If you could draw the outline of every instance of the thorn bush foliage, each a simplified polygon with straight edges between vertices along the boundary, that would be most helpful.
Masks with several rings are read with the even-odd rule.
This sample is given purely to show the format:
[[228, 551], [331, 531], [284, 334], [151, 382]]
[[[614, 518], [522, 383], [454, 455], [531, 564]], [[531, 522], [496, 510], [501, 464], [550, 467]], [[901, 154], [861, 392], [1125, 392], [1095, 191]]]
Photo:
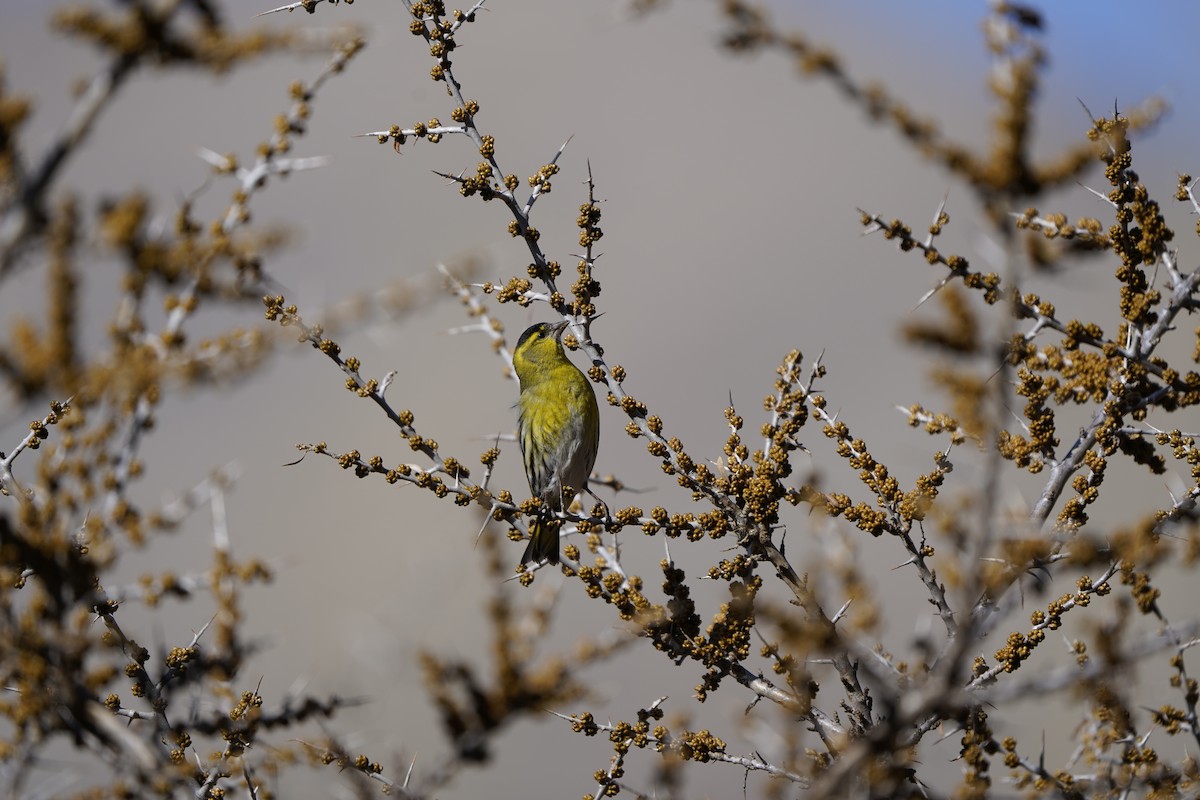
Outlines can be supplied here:
[[[1047, 163], [1029, 158], [1034, 99], [1046, 65], [1040, 11], [1000, 0], [988, 4], [984, 28], [997, 114], [986, 147], [962, 145], [883, 87], [857, 82], [846, 59], [740, 0], [718, 3], [725, 49], [793, 62], [803, 77], [824, 81], [964, 187], [1005, 255], [1001, 268], [941, 246], [953, 209], [943, 202], [926, 227], [864, 209], [862, 229], [898, 246], [897, 263], [912, 268], [914, 296], [937, 300], [941, 310], [902, 331], [929, 359], [944, 400], [904, 406], [895, 423], [922, 429], [931, 441], [914, 478], [880, 460], [851, 420], [834, 413], [822, 381], [846, 365], [780, 346], [775, 376], [763, 376], [761, 408], [725, 408], [720, 453], [697, 452], [672, 431], [672, 409], [659, 407], [591, 330], [619, 276], [601, 267], [603, 172], [563, 180], [562, 147], [545, 162], [508, 172], [504, 139], [488, 129], [488, 109], [506, 98], [476, 96], [455, 57], [458, 44], [489, 35], [483, 0], [465, 10], [406, 0], [408, 45], [423, 48], [445, 102], [366, 135], [413, 159], [415, 142], [470, 144], [444, 203], [485, 201], [523, 268], [488, 281], [448, 269], [378, 314], [317, 315], [291, 302], [269, 271], [285, 237], [251, 221], [251, 204], [278, 176], [320, 165], [290, 154], [324, 95], [365, 43], [356, 35], [330, 38], [325, 68], [281, 95], [279, 117], [251, 161], [206, 152], [211, 179], [171, 210], [173, 225], [154, 225], [154, 200], [119, 187], [98, 210], [81, 208], [61, 174], [134, 73], [190, 67], [225, 73], [264, 53], [312, 48], [305, 14], [291, 33], [237, 32], [212, 0], [133, 0], [56, 12], [58, 30], [96, 46], [106, 58], [58, 138], [36, 159], [25, 125], [34, 99], [0, 81], [0, 284], [36, 265], [45, 276], [45, 308], [6, 313], [0, 372], [11, 406], [34, 420], [0, 457], [0, 778], [6, 796], [37, 796], [51, 746], [90, 751], [104, 768], [86, 797], [271, 797], [281, 772], [331, 765], [355, 792], [435, 798], [461, 769], [491, 762], [496, 734], [522, 716], [595, 740], [591, 762], [577, 764], [582, 798], [684, 796], [685, 777], [708, 770], [740, 770], [755, 792], [778, 797], [1185, 797], [1197, 793], [1198, 687], [1189, 670], [1200, 618], [1167, 619], [1160, 576], [1166, 566], [1196, 570], [1200, 453], [1187, 424], [1200, 400], [1200, 333], [1184, 326], [1197, 307], [1200, 266], [1161, 203], [1200, 213], [1191, 176], [1166, 189], [1143, 184], [1136, 169], [1137, 133], [1160, 118], [1161, 102], [1087, 118], [1078, 142]], [[151, 468], [141, 453], [164, 403], [219, 380], [247, 379], [289, 339], [311, 346], [341, 373], [312, 369], [313, 381], [338, 380], [407, 445], [411, 462], [315, 441], [298, 449], [357, 478], [407, 486], [460, 507], [464, 530], [483, 528], [478, 553], [495, 588], [486, 609], [491, 635], [488, 664], [423, 651], [419, 664], [447, 740], [443, 752], [398, 774], [334, 733], [345, 698], [278, 694], [247, 672], [245, 585], [270, 581], [278, 566], [234, 555], [222, 497], [237, 475], [224, 469], [157, 512], [140, 509], [129, 490]], [[566, 536], [561, 570], [513, 565], [531, 520], [545, 512], [524, 486], [496, 486], [495, 466], [515, 449], [499, 439], [481, 454], [448, 452], [402, 400], [406, 386], [344, 351], [333, 335], [366, 316], [397, 316], [438, 294], [455, 297], [512, 377], [503, 305], [537, 306], [571, 323], [564, 338], [607, 403], [602, 435], [636, 439], [675, 490], [662, 505], [578, 504], [560, 514]], [[667, 662], [696, 680], [692, 697], [649, 696], [620, 719], [600, 721], [582, 670], [616, 655]], [[131, 551], [171, 547], [169, 533], [201, 506], [213, 509], [211, 564], [145, 575], [135, 586], [114, 584], [115, 566]], [[892, 653], [881, 644], [886, 597], [856, 552], [884, 550], [921, 595], [934, 628]], [[1060, 315], [1053, 280], [1028, 288], [1072, 257], [1110, 270], [1112, 323]], [[1128, 465], [1178, 478], [1182, 487], [1118, 528], [1093, 508]], [[1066, 761], [1050, 764], [1043, 743], [1006, 734], [1020, 700], [1064, 700], [1077, 720]], [[101, 254], [123, 267], [103, 346], [82, 346], [80, 264]], [[550, 640], [555, 594], [538, 594], [551, 581], [607, 609], [613, 621], [567, 649]], [[691, 729], [697, 706], [719, 693], [741, 699], [748, 717], [776, 734], [771, 752], [736, 749], [737, 718], [725, 729]], [[211, 596], [217, 613], [201, 631], [161, 631], [125, 609]], [[1073, 217], [1045, 207], [1048, 192], [1074, 185], [1099, 163], [1103, 214]], [[550, 253], [534, 212], [549, 202], [578, 204], [576, 255]], [[1082, 620], [1067, 667], [1042, 667], [1043, 645], [1068, 620]], [[227, 308], [245, 320], [218, 336], [192, 343], [188, 325], [211, 309]], [[1167, 671], [1175, 700], [1149, 705], [1133, 675], [1145, 662]], [[720, 556], [701, 574], [689, 574], [668, 553], [721, 539]], [[1000, 486], [1018, 472], [1037, 494], [1020, 519], [999, 503]], [[261, 12], [355, 15], [351, 0], [304, 0]], [[668, 556], [642, 561], [621, 548], [632, 537], [660, 537]], [[231, 199], [217, 218], [199, 219], [194, 199], [225, 186]], [[947, 736], [959, 742], [953, 782], [928, 749]], [[784, 532], [815, 541], [820, 560], [785, 549]], [[592, 476], [591, 487], [620, 496], [626, 482], [616, 474]], [[821, 466], [841, 463], [857, 479], [834, 485]], [[651, 786], [625, 777], [632, 763], [650, 764]], [[1190, 359], [1165, 345], [1192, 336]], [[165, 297], [162, 322], [147, 307]], [[540, 797], [535, 774], [524, 792]]]

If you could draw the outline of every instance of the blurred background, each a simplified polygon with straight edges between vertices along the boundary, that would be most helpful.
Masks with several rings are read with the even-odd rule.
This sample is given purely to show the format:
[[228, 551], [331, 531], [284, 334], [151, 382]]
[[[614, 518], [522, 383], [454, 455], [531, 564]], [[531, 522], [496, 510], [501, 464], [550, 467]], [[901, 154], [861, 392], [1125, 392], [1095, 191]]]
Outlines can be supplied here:
[[[460, 36], [455, 68], [505, 171], [530, 176], [569, 139], [553, 189], [535, 208], [543, 249], [571, 271], [579, 251], [575, 222], [590, 162], [603, 212], [596, 341], [630, 374], [625, 386], [699, 457], [716, 458], [729, 431], [721, 414], [731, 397], [753, 431], [783, 355], [798, 346], [808, 361], [824, 351], [828, 403], [904, 483], [926, 469], [940, 442], [908, 427], [895, 406], [945, 407], [926, 379], [929, 363], [897, 335], [943, 272], [861, 230], [858, 207], [924, 229], [944, 197], [952, 221], [940, 245], [984, 268], [996, 250], [967, 191], [944, 171], [919, 159], [892, 129], [874, 126], [826, 82], [806, 80], [776, 54], [738, 56], [721, 49], [718, 4], [677, 2], [640, 17], [618, 2], [493, 1]], [[481, 662], [490, 657], [485, 602], [496, 590], [474, 548], [480, 519], [414, 488], [352, 478], [326, 459], [296, 460], [295, 443], [321, 441], [402, 463], [414, 456], [379, 410], [344, 390], [341, 372], [306, 346], [283, 346], [253, 379], [167, 399], [141, 453], [149, 471], [132, 495], [151, 509], [233, 462], [240, 474], [226, 507], [235, 554], [263, 556], [277, 566], [276, 581], [246, 592], [247, 630], [268, 645], [242, 678], [270, 698], [294, 688], [372, 699], [329, 726], [400, 777], [414, 755], [417, 773], [446, 748], [416, 662], [420, 650]], [[250, 205], [256, 222], [286, 227], [291, 245], [264, 265], [309, 322], [357, 295], [468, 262], [493, 282], [524, 274], [529, 254], [507, 234], [504, 208], [465, 198], [435, 172], [471, 171], [479, 158], [466, 138], [408, 144], [400, 152], [353, 135], [450, 115], [451, 104], [399, 3], [360, 2], [254, 19], [274, 3], [239, 0], [223, 5], [233, 27], [361, 27], [368, 48], [321, 91], [294, 155], [329, 156], [332, 164], [268, 187]], [[1044, 7], [1049, 64], [1037, 107], [1035, 154], [1048, 160], [1081, 138], [1095, 117], [1161, 95], [1172, 107], [1162, 125], [1134, 142], [1135, 167], [1180, 232], [1190, 232], [1189, 209], [1171, 201], [1178, 172], [1196, 171], [1200, 89], [1192, 78], [1200, 5], [1058, 2]], [[287, 85], [317, 76], [325, 58], [268, 57], [223, 77], [183, 71], [138, 75], [126, 86], [62, 176], [92, 211], [109, 192], [143, 188], [165, 221], [210, 174], [199, 147], [249, 160], [289, 104]], [[939, 121], [947, 137], [984, 152], [994, 111], [982, 32], [985, 3], [848, 1], [767, 3], [777, 22], [835, 50], [854, 79], [879, 81], [916, 112]], [[469, 320], [449, 294], [397, 320], [369, 319], [337, 338], [370, 377], [399, 371], [387, 397], [415, 414], [417, 430], [469, 465], [514, 423], [515, 388], [483, 336], [445, 333]], [[505, 731], [487, 768], [463, 773], [440, 797], [476, 797], [515, 785], [527, 797], [576, 796], [594, 790], [593, 771], [607, 767], [612, 750], [548, 715]], [[73, 106], [72, 89], [101, 63], [93, 51], [49, 31], [50, 4], [0, 0], [0, 52], [8, 87], [36, 98], [26, 142], [49, 141]], [[575, 708], [620, 720], [665, 694], [685, 705], [701, 672], [635, 648], [587, 673], [595, 696]], [[604, 406], [598, 469], [648, 493], [605, 497], [611, 504], [689, 510], [693, 503], [623, 431], [625, 416]], [[888, 646], [903, 647], [931, 616], [900, 552], [880, 547], [859, 551], [884, 597]], [[1092, 260], [1033, 287], [1058, 302], [1063, 319], [1095, 313], [1106, 330], [1116, 330], [1111, 263]], [[548, 652], [619, 625], [610, 609], [587, 601], [577, 583], [545, 572], [529, 591], [510, 583], [511, 603], [526, 604], [532, 592], [562, 585]], [[162, 567], [203, 570], [210, 560], [210, 523], [201, 512], [180, 531], [121, 563], [122, 581]], [[713, 727], [737, 753], [771, 746], [743, 708], [751, 699], [734, 686], [716, 695], [689, 727]], [[113, 263], [85, 263], [88, 347], [101, 348], [115, 299]], [[1167, 502], [1168, 481], [1136, 477], [1106, 507], [1115, 523]], [[743, 773], [731, 765], [694, 768], [687, 796], [722, 797], [742, 792]], [[5, 284], [0, 317], [37, 312], [43, 273], [29, 268]], [[624, 533], [626, 567], [657, 587], [663, 540]], [[266, 328], [260, 305], [200, 317], [186, 331], [195, 340], [233, 326]], [[832, 485], [850, 476], [815, 426], [805, 431], [813, 471]], [[202, 600], [157, 611], [166, 636], [203, 627], [212, 611]], [[708, 542], [671, 551], [692, 576], [723, 558], [724, 543]], [[0, 406], [0, 448], [15, 444], [39, 409]], [[516, 445], [503, 445], [494, 485], [527, 495]], [[1051, 211], [1104, 217], [1105, 207], [1081, 186], [1061, 193]], [[548, 311], [493, 306], [511, 340]], [[197, 202], [200, 220], [222, 214], [233, 184], [217, 182]], [[77, 790], [87, 777], [67, 752], [54, 789]], [[635, 754], [626, 780], [648, 791], [652, 754]], [[1018, 513], [1037, 484], [1014, 480], [1004, 504]], [[953, 776], [957, 738], [933, 751]], [[793, 512], [790, 543], [801, 549], [807, 519]], [[1191, 268], [1195, 246], [1181, 235], [1182, 265]], [[1056, 723], [1031, 714], [1026, 736]], [[967, 489], [976, 473], [967, 468], [951, 481]], [[523, 545], [503, 543], [515, 566]], [[1125, 512], [1128, 497], [1152, 498]], [[1107, 188], [1097, 170], [1088, 185]]]

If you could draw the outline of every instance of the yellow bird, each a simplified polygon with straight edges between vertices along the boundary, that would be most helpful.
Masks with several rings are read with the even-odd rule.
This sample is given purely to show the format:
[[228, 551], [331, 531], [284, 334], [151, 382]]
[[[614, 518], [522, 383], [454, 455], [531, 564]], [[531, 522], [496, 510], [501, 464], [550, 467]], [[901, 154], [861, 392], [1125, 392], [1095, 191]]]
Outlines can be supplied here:
[[513, 352], [513, 365], [520, 383], [518, 431], [525, 472], [532, 494], [542, 500], [545, 512], [530, 525], [531, 539], [521, 560], [522, 564], [545, 561], [551, 564], [559, 564], [559, 529], [562, 523], [549, 515], [569, 507], [576, 494], [584, 490], [596, 458], [599, 436], [599, 415], [596, 397], [588, 379], [567, 357], [562, 344], [562, 338], [567, 322], [554, 324], [538, 323], [527, 329], [519, 338]]

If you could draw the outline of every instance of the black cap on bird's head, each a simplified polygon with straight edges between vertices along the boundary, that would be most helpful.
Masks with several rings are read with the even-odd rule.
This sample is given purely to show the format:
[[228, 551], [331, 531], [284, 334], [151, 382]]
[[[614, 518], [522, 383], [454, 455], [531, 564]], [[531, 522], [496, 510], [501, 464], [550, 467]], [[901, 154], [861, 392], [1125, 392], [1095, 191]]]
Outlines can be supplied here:
[[536, 337], [551, 337], [561, 341], [562, 335], [568, 324], [566, 320], [555, 323], [549, 323], [543, 322], [532, 325], [523, 332], [516, 343], [516, 348], [519, 349], [530, 339]]

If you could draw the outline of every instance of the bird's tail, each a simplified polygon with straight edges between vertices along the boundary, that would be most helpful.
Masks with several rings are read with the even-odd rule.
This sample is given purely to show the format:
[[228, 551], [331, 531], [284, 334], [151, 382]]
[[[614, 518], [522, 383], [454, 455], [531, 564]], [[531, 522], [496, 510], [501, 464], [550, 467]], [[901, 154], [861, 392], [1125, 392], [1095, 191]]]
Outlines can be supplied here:
[[552, 565], [558, 565], [560, 560], [559, 547], [559, 531], [562, 523], [558, 520], [542, 519], [536, 519], [530, 525], [531, 538], [521, 560], [521, 564], [535, 563], [545, 561]]

